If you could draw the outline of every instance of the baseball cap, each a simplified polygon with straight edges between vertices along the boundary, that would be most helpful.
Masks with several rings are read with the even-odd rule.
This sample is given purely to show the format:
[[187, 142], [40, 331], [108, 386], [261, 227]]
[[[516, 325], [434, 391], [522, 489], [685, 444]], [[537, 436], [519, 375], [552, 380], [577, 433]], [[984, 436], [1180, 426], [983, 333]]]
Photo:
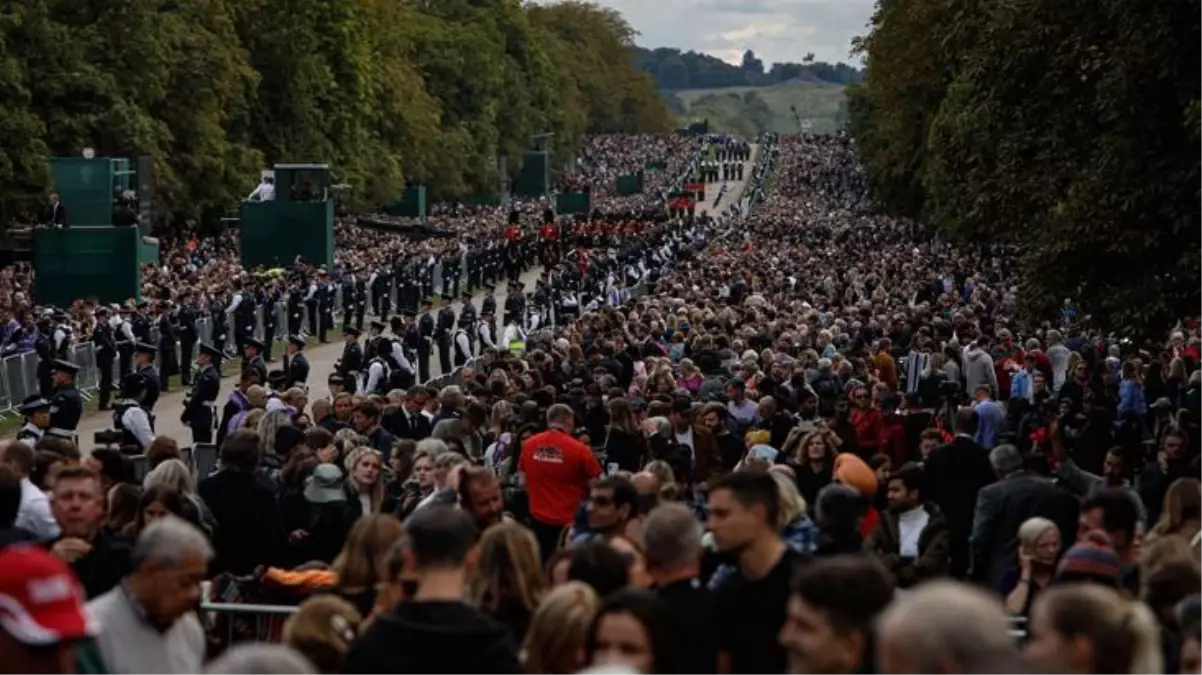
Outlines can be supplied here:
[[30, 646], [43, 646], [95, 635], [97, 629], [85, 608], [83, 591], [69, 567], [55, 556], [37, 547], [29, 545], [13, 545], [0, 551], [0, 568], [5, 571], [0, 577], [0, 627], [17, 641]]

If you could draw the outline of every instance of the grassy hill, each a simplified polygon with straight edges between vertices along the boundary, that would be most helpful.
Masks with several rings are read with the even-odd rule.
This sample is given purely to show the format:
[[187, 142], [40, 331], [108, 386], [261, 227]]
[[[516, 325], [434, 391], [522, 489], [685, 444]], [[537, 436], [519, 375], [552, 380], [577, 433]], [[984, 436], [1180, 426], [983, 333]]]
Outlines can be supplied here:
[[818, 81], [793, 80], [778, 84], [755, 87], [751, 86], [708, 89], [689, 89], [664, 93], [683, 123], [708, 117], [712, 129], [751, 138], [763, 131], [796, 132], [798, 128], [794, 110], [803, 118], [810, 118], [814, 133], [831, 133], [842, 126], [846, 113], [844, 98], [844, 86]]

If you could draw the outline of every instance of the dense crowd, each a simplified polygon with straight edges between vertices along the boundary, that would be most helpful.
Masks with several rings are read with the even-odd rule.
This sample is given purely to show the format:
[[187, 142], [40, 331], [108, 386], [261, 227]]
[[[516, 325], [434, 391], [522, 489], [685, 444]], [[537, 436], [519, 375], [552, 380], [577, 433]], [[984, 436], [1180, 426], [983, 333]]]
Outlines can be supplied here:
[[[63, 438], [8, 444], [0, 454], [0, 600], [0, 641], [20, 672], [105, 666], [112, 672], [198, 672], [208, 663], [209, 672], [630, 672], [657, 673], [1200, 672], [1202, 499], [1198, 411], [1202, 388], [1197, 321], [1186, 317], [1156, 344], [1135, 344], [1102, 336], [1071, 308], [1038, 324], [1020, 319], [1013, 250], [940, 244], [918, 225], [870, 213], [853, 147], [842, 137], [763, 137], [749, 190], [756, 204], [750, 216], [665, 222], [620, 239], [651, 292], [585, 306], [552, 302], [555, 314], [515, 340], [480, 350], [482, 364], [460, 370], [460, 385], [365, 391], [341, 378], [329, 398], [288, 400], [244, 377], [246, 408], [221, 443], [219, 471], [194, 478], [179, 439], [156, 437], [144, 455], [150, 472], [137, 482], [120, 450], [95, 449], [85, 458]], [[246, 623], [196, 610], [203, 580], [208, 599], [298, 605], [278, 635], [244, 631]], [[599, 260], [585, 262], [563, 292], [623, 275]], [[283, 643], [229, 646], [229, 636]], [[88, 607], [71, 591], [80, 582]]]

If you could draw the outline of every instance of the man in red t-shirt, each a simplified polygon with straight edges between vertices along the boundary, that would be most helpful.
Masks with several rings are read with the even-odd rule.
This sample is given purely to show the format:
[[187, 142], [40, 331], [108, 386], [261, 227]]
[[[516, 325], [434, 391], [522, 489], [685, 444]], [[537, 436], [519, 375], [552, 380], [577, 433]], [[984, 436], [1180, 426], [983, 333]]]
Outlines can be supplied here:
[[519, 459], [518, 470], [523, 475], [528, 495], [531, 528], [539, 543], [544, 561], [556, 550], [563, 529], [574, 521], [578, 506], [588, 495], [591, 482], [602, 474], [602, 467], [590, 448], [571, 436], [575, 421], [572, 409], [567, 405], [555, 404], [547, 412], [548, 431], [534, 435], [523, 445]]

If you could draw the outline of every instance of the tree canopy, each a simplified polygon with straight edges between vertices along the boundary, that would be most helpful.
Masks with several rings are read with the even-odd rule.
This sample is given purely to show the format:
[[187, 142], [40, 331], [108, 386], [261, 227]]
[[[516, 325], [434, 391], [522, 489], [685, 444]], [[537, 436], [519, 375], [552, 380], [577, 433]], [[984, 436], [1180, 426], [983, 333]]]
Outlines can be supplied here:
[[1068, 296], [1105, 327], [1134, 336], [1159, 336], [1180, 317], [1197, 314], [1200, 302], [1199, 133], [1200, 69], [1194, 54], [1200, 37], [1200, 5], [1195, 2], [1127, 2], [1123, 0], [1016, 0], [1000, 4], [969, 0], [879, 0], [870, 33], [857, 44], [868, 64], [865, 80], [848, 91], [850, 124], [878, 206], [888, 212], [923, 219], [949, 236], [1021, 245], [1026, 310], [1044, 317]]
[[156, 211], [174, 222], [210, 218], [235, 204], [257, 181], [258, 170], [277, 162], [327, 162], [336, 181], [350, 184], [356, 205], [385, 204], [396, 198], [406, 181], [426, 184], [434, 199], [495, 194], [498, 184], [497, 157], [509, 157], [513, 167], [536, 133], [553, 132], [557, 159], [565, 158], [588, 132], [667, 132], [674, 122], [651, 77], [635, 68], [631, 60], [634, 32], [618, 13], [581, 1], [525, 6], [518, 0], [293, 0], [287, 3], [259, 0], [12, 0], [0, 6], [0, 227], [34, 213], [50, 186], [49, 156], [76, 156], [87, 145], [102, 156], [153, 157], [158, 183]]
[[653, 77], [659, 89], [670, 91], [676, 90], [750, 86], [766, 86], [797, 80], [847, 85], [859, 81], [863, 72], [845, 63], [832, 64], [814, 61], [813, 53], [807, 53], [805, 63], [774, 63], [769, 69], [750, 49], [745, 52], [740, 65], [733, 65], [707, 54], [670, 48], [645, 49], [635, 48], [633, 55], [636, 66]]

